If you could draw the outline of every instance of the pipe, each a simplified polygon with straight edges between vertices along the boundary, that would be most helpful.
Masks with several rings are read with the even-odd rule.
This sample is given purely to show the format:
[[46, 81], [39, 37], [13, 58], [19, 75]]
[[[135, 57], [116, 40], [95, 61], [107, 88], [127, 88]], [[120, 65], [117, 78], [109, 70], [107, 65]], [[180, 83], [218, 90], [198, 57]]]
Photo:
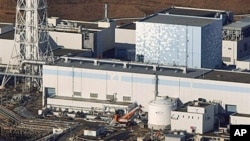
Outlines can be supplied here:
[[106, 63], [115, 64], [119, 64], [123, 65], [124, 68], [126, 68], [130, 65], [131, 66], [137, 66], [148, 67], [152, 67], [155, 72], [157, 69], [158, 68], [175, 69], [179, 69], [183, 71], [183, 73], [187, 73], [187, 67], [183, 66], [169, 66], [153, 64], [148, 64], [133, 62], [116, 61], [112, 60], [95, 59], [79, 57], [70, 57], [64, 56], [60, 58], [67, 60], [85, 61], [93, 62], [94, 65], [97, 65], [99, 63]]

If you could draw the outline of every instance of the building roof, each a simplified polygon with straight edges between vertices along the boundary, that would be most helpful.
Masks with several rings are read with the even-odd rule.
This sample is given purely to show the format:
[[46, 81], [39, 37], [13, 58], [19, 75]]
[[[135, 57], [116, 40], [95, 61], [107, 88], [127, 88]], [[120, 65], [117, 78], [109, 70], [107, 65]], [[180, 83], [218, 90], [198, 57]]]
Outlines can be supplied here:
[[62, 56], [67, 55], [78, 56], [78, 55], [86, 52], [90, 52], [86, 50], [81, 50], [71, 49], [60, 48], [53, 50], [54, 57], [55, 56]]
[[1, 22], [0, 24], [0, 28], [7, 26], [13, 26], [13, 24], [11, 23], [5, 23]]
[[172, 8], [166, 9], [162, 11], [158, 12], [161, 13], [165, 14], [170, 13], [168, 14], [184, 15], [194, 16], [203, 17], [215, 17], [215, 15], [219, 12], [215, 10], [201, 9], [190, 8], [178, 7], [174, 7]]
[[234, 22], [230, 24], [223, 26], [223, 29], [240, 30], [243, 30], [250, 27], [250, 22], [246, 22], [236, 21], [238, 22]]
[[189, 16], [175, 15], [173, 15], [158, 14], [151, 17], [145, 19], [140, 22], [144, 22], [157, 23], [170, 24], [179, 25], [196, 26], [204, 26], [214, 22], [218, 20], [219, 19], [212, 18], [214, 19], [210, 18], [193, 17]]
[[128, 23], [130, 24], [126, 24], [119, 27], [119, 28], [126, 29], [130, 29], [135, 30], [136, 28], [136, 24], [134, 23]]
[[211, 80], [228, 82], [232, 82], [245, 83], [250, 84], [250, 73], [245, 72], [245, 73], [240, 72], [224, 71], [217, 70], [203, 69], [193, 69], [189, 68], [187, 69], [187, 73], [183, 73], [183, 71], [177, 67], [175, 68], [164, 66], [159, 66], [159, 67], [156, 72], [153, 70], [151, 65], [135, 63], [130, 65], [129, 64], [127, 68], [123, 68], [123, 64], [115, 63], [118, 61], [106, 60], [106, 62], [100, 63], [98, 65], [94, 65], [92, 61], [94, 59], [90, 59], [87, 61], [74, 61], [74, 60], [67, 63], [66, 63], [62, 60], [57, 61], [54, 65], [68, 67], [72, 67], [90, 69], [100, 70], [115, 71], [122, 72], [135, 73], [144, 74], [155, 75], [159, 75], [175, 77], [191, 78], [198, 79]]
[[198, 77], [199, 79], [214, 80], [222, 81], [233, 82], [246, 83], [250, 83], [250, 73], [244, 72], [237, 72], [223, 71], [215, 70], [208, 73], [205, 73], [205, 74]]
[[13, 30], [10, 31], [2, 34], [0, 34], [0, 39], [3, 39], [14, 40], [14, 35], [15, 31]]

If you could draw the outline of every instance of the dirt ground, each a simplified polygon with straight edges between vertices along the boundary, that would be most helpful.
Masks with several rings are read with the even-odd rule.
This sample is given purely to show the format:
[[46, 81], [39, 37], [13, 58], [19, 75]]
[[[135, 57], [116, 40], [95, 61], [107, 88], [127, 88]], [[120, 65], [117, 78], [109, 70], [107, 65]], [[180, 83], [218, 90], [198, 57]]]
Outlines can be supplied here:
[[[48, 13], [49, 17], [54, 16], [58, 16], [65, 19], [78, 20], [94, 21], [98, 20], [103, 19], [104, 15], [104, 4], [107, 3], [109, 8], [108, 9], [108, 14], [109, 18], [130, 17], [142, 17], [146, 15], [151, 14], [165, 8], [169, 7], [173, 5], [180, 6], [201, 8], [214, 9], [228, 10], [233, 11], [237, 14], [241, 14], [250, 13], [250, 4], [249, 0], [173, 0], [125, 0], [121, 1], [115, 0], [48, 0]], [[15, 14], [16, 0], [0, 0], [0, 22], [15, 22]]]

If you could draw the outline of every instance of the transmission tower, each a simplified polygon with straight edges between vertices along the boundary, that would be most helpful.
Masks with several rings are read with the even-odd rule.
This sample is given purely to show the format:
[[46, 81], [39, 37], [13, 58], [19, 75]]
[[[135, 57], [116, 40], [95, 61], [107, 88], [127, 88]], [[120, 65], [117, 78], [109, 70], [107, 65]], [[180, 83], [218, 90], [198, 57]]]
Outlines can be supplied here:
[[15, 35], [14, 38], [14, 45], [10, 61], [6, 69], [6, 73], [3, 79], [2, 84], [3, 88], [11, 77], [13, 75], [17, 73], [23, 75], [25, 79], [25, 83], [27, 88], [38, 87], [36, 88], [41, 88], [42, 84], [42, 65], [53, 61], [53, 56], [52, 49], [49, 43], [49, 35], [47, 31], [48, 27], [47, 20], [47, 0], [17, 0], [16, 13]]

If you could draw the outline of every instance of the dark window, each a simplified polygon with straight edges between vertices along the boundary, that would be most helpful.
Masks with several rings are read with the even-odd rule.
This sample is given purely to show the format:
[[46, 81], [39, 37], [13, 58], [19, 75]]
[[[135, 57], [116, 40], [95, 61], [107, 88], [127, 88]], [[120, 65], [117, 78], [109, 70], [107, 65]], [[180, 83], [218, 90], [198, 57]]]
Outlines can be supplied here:
[[222, 57], [222, 61], [229, 62], [231, 62], [231, 58], [229, 57]]
[[236, 109], [237, 109], [236, 105], [227, 105], [225, 106], [226, 108], [226, 112], [229, 116], [230, 115], [237, 112]]
[[81, 96], [81, 92], [74, 92], [73, 95], [76, 96]]
[[45, 93], [46, 97], [51, 97], [55, 96], [55, 88], [51, 88], [45, 87]]
[[98, 98], [98, 94], [96, 93], [90, 93], [90, 97], [93, 98]]
[[125, 96], [123, 96], [123, 101], [131, 101], [131, 97]]

